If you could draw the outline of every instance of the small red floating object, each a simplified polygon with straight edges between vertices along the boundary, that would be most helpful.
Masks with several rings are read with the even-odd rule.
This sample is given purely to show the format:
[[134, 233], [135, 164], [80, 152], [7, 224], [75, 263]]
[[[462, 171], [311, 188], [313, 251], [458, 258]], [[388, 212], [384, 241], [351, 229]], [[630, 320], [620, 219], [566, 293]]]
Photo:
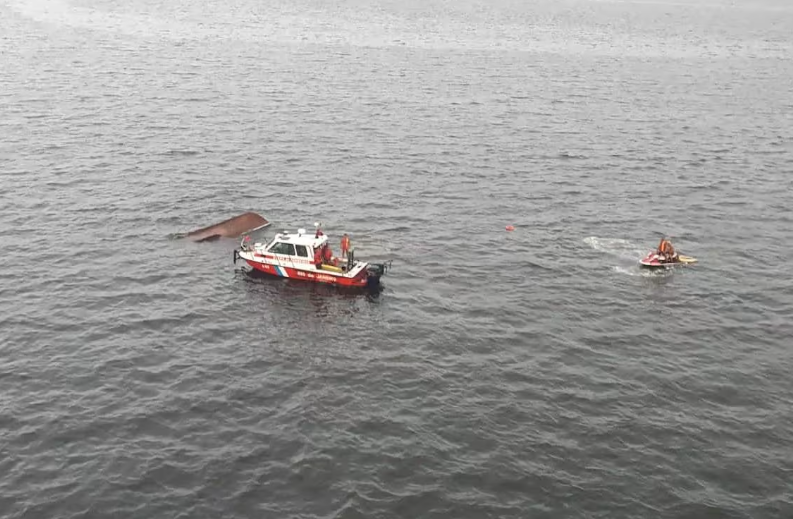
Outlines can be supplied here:
[[514, 231], [515, 229], [516, 228], [512, 225], [507, 225], [506, 227], [506, 231]]

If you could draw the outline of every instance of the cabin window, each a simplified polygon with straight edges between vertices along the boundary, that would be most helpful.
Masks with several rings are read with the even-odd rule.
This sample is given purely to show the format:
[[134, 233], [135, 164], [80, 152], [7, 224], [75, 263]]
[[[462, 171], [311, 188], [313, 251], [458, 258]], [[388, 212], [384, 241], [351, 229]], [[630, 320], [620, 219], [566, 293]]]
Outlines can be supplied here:
[[283, 242], [279, 242], [270, 248], [268, 252], [276, 254], [288, 255], [295, 256], [295, 248], [293, 244]]
[[296, 251], [298, 256], [304, 257], [308, 257], [308, 252], [306, 247], [302, 245], [296, 245]]

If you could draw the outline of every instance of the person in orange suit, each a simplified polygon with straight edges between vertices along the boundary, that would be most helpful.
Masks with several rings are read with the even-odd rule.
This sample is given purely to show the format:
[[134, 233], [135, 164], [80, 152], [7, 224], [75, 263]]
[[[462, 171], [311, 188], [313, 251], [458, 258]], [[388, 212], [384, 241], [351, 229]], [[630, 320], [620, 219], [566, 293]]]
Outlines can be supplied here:
[[341, 258], [346, 258], [349, 250], [350, 245], [350, 241], [349, 237], [347, 233], [345, 233], [342, 238], [341, 241]]
[[660, 242], [657, 250], [657, 254], [661, 257], [662, 261], [673, 261], [677, 255], [675, 250], [670, 241], [665, 237], [660, 240]]

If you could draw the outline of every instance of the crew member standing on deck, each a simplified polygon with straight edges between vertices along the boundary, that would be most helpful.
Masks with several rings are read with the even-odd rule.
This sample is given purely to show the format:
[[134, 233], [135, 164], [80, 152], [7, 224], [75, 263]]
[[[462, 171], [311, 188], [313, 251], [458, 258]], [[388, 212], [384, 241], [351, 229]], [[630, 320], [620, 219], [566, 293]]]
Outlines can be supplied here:
[[341, 241], [341, 258], [346, 258], [350, 245], [350, 240], [347, 233], [345, 233], [342, 238]]

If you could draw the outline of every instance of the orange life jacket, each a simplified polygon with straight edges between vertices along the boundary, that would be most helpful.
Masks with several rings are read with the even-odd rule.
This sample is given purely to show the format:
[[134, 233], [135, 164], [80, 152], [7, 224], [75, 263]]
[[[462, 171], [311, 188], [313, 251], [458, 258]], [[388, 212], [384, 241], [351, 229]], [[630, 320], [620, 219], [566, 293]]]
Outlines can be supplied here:
[[341, 242], [341, 249], [346, 251], [347, 250], [349, 249], [349, 244], [350, 242], [349, 237], [342, 237]]

